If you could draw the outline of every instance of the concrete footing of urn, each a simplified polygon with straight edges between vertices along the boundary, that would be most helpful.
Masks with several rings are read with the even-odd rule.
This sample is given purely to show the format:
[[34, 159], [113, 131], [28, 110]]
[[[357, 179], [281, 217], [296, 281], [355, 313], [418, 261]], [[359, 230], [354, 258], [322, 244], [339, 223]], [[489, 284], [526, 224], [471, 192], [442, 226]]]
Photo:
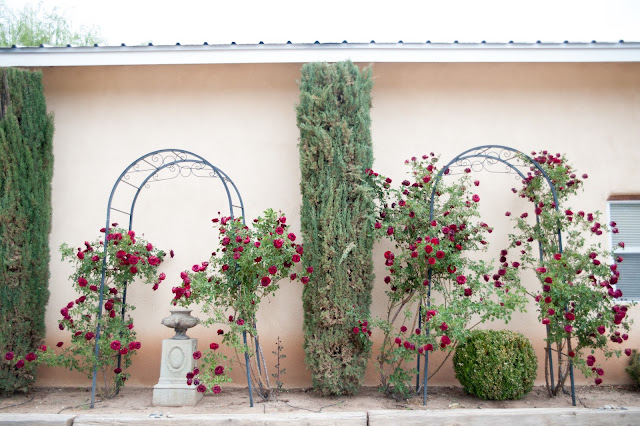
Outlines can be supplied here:
[[186, 374], [194, 370], [196, 361], [193, 358], [193, 354], [197, 349], [197, 339], [187, 339], [183, 340], [165, 339], [162, 343], [162, 351], [161, 370], [159, 382], [154, 386], [152, 403], [155, 405], [162, 406], [195, 406], [202, 398], [203, 394], [196, 391], [196, 386], [187, 384]]

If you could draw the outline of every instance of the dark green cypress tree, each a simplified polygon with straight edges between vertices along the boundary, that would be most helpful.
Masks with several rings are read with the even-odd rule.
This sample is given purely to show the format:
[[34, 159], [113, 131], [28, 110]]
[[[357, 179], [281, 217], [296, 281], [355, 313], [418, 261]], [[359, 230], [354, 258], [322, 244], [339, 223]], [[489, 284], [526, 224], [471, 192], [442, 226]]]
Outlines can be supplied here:
[[314, 63], [303, 65], [300, 86], [300, 100], [297, 109], [297, 123], [300, 130], [300, 157], [302, 204], [301, 211], [301, 229], [304, 240], [305, 267], [313, 267], [311, 281], [304, 287], [303, 298], [306, 362], [312, 372], [313, 386], [325, 394], [354, 394], [362, 383], [370, 349], [367, 338], [353, 332], [353, 328], [359, 326], [358, 320], [368, 317], [370, 307], [373, 276], [372, 250], [373, 208], [372, 192], [364, 180], [364, 170], [372, 166], [373, 156], [370, 128], [370, 114], [372, 81], [370, 68], [362, 71], [350, 61], [332, 64]]
[[7, 394], [17, 391], [26, 391], [36, 378], [30, 374], [15, 368], [15, 362], [4, 362], [4, 354], [9, 351], [22, 355], [34, 351], [41, 342], [45, 333], [44, 315], [49, 296], [49, 236], [51, 225], [51, 181], [53, 170], [53, 117], [47, 113], [41, 73], [12, 69], [0, 69], [0, 326], [0, 372], [0, 393]]

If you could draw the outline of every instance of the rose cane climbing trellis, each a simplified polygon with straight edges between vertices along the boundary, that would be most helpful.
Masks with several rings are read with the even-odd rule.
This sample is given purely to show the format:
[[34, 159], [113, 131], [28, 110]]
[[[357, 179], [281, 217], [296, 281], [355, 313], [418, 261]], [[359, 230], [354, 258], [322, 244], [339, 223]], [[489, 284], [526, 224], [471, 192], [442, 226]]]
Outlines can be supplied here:
[[[465, 173], [469, 171], [480, 171], [484, 170], [495, 173], [516, 174], [524, 180], [528, 178], [521, 169], [529, 169], [533, 167], [542, 175], [549, 186], [554, 202], [555, 209], [559, 212], [559, 205], [555, 186], [545, 171], [538, 162], [521, 152], [513, 148], [499, 145], [484, 145], [467, 150], [456, 156], [440, 170], [435, 179], [430, 197], [430, 220], [434, 220], [434, 199], [439, 182], [443, 175], [452, 175]], [[423, 405], [426, 405], [427, 396], [429, 351], [426, 351], [425, 356], [423, 374]], [[573, 367], [571, 359], [569, 359], [569, 370], [571, 386], [572, 404], [576, 406]], [[550, 365], [549, 369], [551, 382], [554, 388], [553, 362], [551, 345], [548, 345], [546, 356]], [[417, 363], [416, 392], [420, 389], [420, 353], [417, 353]], [[563, 254], [561, 229], [557, 228], [558, 241], [558, 253]], [[431, 286], [429, 286], [426, 300], [427, 310], [431, 305]], [[418, 311], [418, 327], [422, 329], [422, 305]], [[538, 240], [539, 248], [539, 257], [542, 262], [544, 254], [541, 244]], [[428, 268], [428, 281], [431, 282], [432, 274], [432, 268]], [[567, 338], [568, 349], [571, 350], [571, 339]], [[549, 324], [546, 325], [547, 336], [549, 336]], [[429, 335], [430, 329], [426, 326], [426, 334]], [[496, 165], [505, 167], [495, 170]], [[536, 222], [539, 223], [539, 219], [536, 214]], [[562, 356], [558, 352], [558, 357]]]
[[[238, 189], [228, 175], [201, 156], [188, 151], [177, 149], [163, 149], [148, 153], [134, 161], [123, 171], [116, 181], [112, 189], [107, 206], [104, 242], [104, 255], [102, 265], [102, 275], [99, 293], [98, 314], [98, 321], [102, 315], [105, 277], [107, 266], [107, 239], [109, 232], [112, 210], [129, 217], [129, 231], [132, 227], [135, 207], [139, 195], [143, 188], [148, 188], [151, 183], [182, 177], [194, 176], [200, 178], [210, 178], [219, 179], [225, 190], [227, 196], [229, 211], [229, 216], [233, 219], [238, 209], [244, 223], [244, 205]], [[130, 191], [124, 193], [125, 199], [131, 201], [128, 211], [111, 206], [116, 192], [119, 188], [126, 188]], [[251, 407], [253, 404], [251, 378], [249, 372], [249, 355], [245, 350], [246, 373]], [[90, 408], [94, 407], [97, 376], [97, 364], [93, 371], [91, 398]], [[95, 335], [95, 358], [99, 356], [100, 322], [98, 322]], [[125, 318], [126, 287], [123, 293], [123, 306], [121, 314]], [[244, 346], [248, 345], [246, 331], [243, 331]], [[120, 368], [120, 354], [117, 362]]]

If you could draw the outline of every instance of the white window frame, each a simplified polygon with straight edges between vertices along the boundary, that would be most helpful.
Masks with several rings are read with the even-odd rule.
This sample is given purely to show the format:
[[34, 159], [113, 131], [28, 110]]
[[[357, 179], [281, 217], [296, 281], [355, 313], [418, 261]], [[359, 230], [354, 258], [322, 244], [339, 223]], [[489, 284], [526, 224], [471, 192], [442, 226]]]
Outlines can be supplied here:
[[[619, 255], [624, 258], [626, 254], [640, 254], [640, 246], [629, 246], [625, 244], [624, 248], [619, 247], [618, 245], [613, 243], [613, 233], [609, 232], [609, 243], [614, 255], [610, 260], [613, 264], [615, 261], [615, 255]], [[606, 205], [607, 211], [608, 223], [616, 220], [611, 215], [611, 204], [631, 204], [640, 206], [640, 200], [613, 200], [608, 200]], [[640, 298], [625, 298], [624, 293], [620, 302], [622, 304], [640, 301]], [[614, 289], [617, 289], [617, 285], [614, 285]], [[640, 287], [640, 282], [636, 284]]]

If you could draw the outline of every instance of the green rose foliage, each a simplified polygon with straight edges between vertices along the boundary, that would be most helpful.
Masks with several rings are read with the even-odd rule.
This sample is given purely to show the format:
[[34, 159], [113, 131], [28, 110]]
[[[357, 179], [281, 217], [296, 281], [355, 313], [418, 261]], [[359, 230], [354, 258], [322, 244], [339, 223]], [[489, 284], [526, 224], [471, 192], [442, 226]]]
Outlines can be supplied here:
[[467, 393], [488, 400], [513, 400], [520, 399], [529, 392], [533, 387], [537, 371], [537, 360], [532, 346], [529, 340], [521, 334], [505, 330], [474, 330], [466, 341], [458, 346], [453, 359], [453, 363], [456, 376]]
[[[213, 220], [219, 231], [220, 249], [213, 253], [209, 261], [193, 265], [192, 270], [181, 272], [182, 285], [173, 288], [174, 298], [172, 304], [181, 306], [198, 305], [208, 317], [202, 324], [207, 327], [215, 325], [222, 326], [228, 330], [218, 329], [217, 334], [222, 337], [221, 343], [235, 349], [238, 362], [244, 362], [239, 355], [248, 352], [253, 361], [251, 371], [263, 397], [268, 399], [271, 389], [266, 376], [266, 368], [262, 366], [262, 355], [259, 350], [256, 316], [262, 299], [273, 295], [278, 290], [281, 279], [299, 280], [304, 284], [308, 283], [312, 268], [299, 275], [296, 271], [304, 251], [303, 246], [296, 243], [297, 236], [288, 230], [287, 220], [284, 214], [268, 209], [248, 226], [239, 218], [220, 217]], [[217, 367], [221, 367], [225, 358], [206, 351], [202, 364], [201, 373], [193, 376], [204, 386], [200, 391], [218, 393], [212, 388], [228, 379], [214, 372]], [[242, 340], [242, 332], [246, 332], [250, 338], [247, 346]], [[212, 351], [217, 350], [218, 342], [211, 342]]]
[[[623, 261], [622, 257], [614, 255], [603, 235], [610, 231], [617, 232], [616, 223], [603, 223], [599, 212], [592, 213], [574, 210], [572, 198], [582, 190], [587, 174], [579, 176], [563, 155], [543, 151], [532, 154], [554, 184], [560, 208], [556, 211], [556, 204], [541, 172], [533, 166], [520, 191], [514, 188], [513, 192], [535, 204], [536, 223], [527, 219], [526, 212], [515, 218], [515, 233], [510, 236], [512, 250], [520, 250], [523, 265], [536, 270], [541, 284], [541, 291], [529, 293], [538, 304], [540, 322], [548, 326], [548, 345], [554, 346], [558, 357], [555, 389], [551, 389], [547, 362], [547, 381], [550, 392], [555, 395], [561, 388], [567, 376], [569, 360], [587, 376], [596, 376], [595, 383], [600, 385], [604, 372], [594, 354], [596, 350], [601, 350], [605, 358], [621, 355], [622, 349], [612, 349], [609, 344], [620, 345], [627, 339], [631, 321], [626, 314], [628, 309], [633, 303], [620, 304], [621, 291], [615, 288], [619, 275], [616, 264]], [[559, 231], [562, 236], [562, 254], [559, 250]], [[613, 264], [608, 264], [608, 259], [616, 259]]]
[[[62, 258], [74, 266], [74, 273], [69, 277], [78, 296], [60, 309], [61, 318], [58, 322], [60, 330], [68, 330], [71, 334], [71, 343], [65, 346], [61, 341], [56, 346], [61, 349], [56, 350], [43, 345], [33, 352], [20, 356], [13, 354], [10, 361], [5, 354], [5, 362], [15, 363], [13, 368], [33, 371], [38, 365], [59, 366], [78, 371], [91, 378], [96, 362], [99, 371], [103, 398], [113, 397], [129, 376], [126, 370], [131, 365], [133, 356], [141, 346], [137, 339], [130, 313], [136, 308], [132, 303], [123, 303], [123, 295], [126, 287], [135, 281], [153, 284], [154, 291], [164, 278], [164, 273], [158, 275], [157, 268], [163, 261], [165, 254], [143, 239], [135, 237], [135, 232], [112, 227], [107, 237], [105, 280], [102, 316], [98, 319], [98, 305], [104, 255], [103, 239], [90, 242], [84, 241], [83, 247], [74, 248], [64, 243], [60, 248]], [[95, 357], [96, 329], [100, 324], [99, 356]], [[118, 367], [118, 355], [122, 357]], [[127, 312], [123, 318], [123, 308]]]
[[[496, 267], [470, 254], [487, 250], [486, 236], [494, 230], [480, 219], [478, 211], [479, 196], [471, 191], [479, 181], [472, 183], [466, 174], [460, 178], [444, 176], [438, 184], [433, 202], [434, 221], [429, 219], [430, 197], [438, 170], [438, 158], [432, 155], [406, 162], [410, 168], [410, 177], [397, 188], [391, 188], [391, 179], [369, 170], [367, 174], [376, 190], [378, 202], [377, 220], [375, 227], [378, 237], [391, 239], [395, 248], [384, 253], [384, 261], [388, 274], [384, 279], [388, 301], [387, 317], [374, 322], [385, 334], [377, 364], [385, 391], [403, 397], [408, 397], [413, 390], [409, 381], [415, 372], [404, 364], [423, 351], [441, 350], [450, 351], [460, 342], [464, 342], [475, 325], [496, 319], [509, 321], [514, 310], [524, 310], [524, 293], [519, 282], [519, 262], [508, 263], [506, 249], [501, 252], [500, 266]], [[422, 307], [422, 325], [414, 313], [419, 302]], [[431, 286], [430, 299], [427, 293]]]

